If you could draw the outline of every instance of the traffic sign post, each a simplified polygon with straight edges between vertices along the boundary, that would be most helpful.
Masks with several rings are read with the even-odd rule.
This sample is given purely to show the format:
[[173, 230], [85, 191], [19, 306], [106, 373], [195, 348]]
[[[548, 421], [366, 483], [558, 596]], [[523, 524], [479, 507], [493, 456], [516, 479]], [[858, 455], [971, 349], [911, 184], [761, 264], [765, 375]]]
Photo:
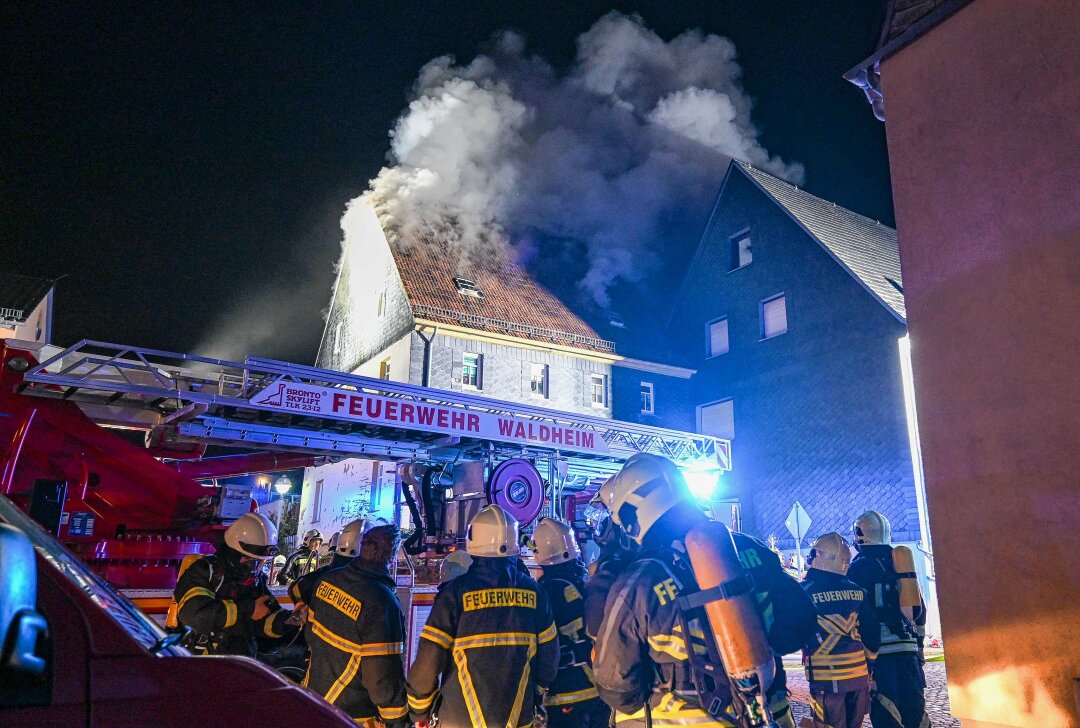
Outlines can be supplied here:
[[802, 575], [803, 571], [803, 560], [801, 550], [801, 544], [804, 537], [808, 531], [812, 521], [809, 515], [803, 507], [800, 502], [796, 501], [789, 514], [785, 522], [786, 527], [795, 539], [799, 574]]

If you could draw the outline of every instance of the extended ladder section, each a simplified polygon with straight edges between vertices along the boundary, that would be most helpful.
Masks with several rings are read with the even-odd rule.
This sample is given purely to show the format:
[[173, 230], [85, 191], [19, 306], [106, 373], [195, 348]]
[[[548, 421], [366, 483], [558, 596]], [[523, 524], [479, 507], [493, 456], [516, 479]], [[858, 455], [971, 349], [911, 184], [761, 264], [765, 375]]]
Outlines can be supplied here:
[[580, 475], [599, 475], [612, 472], [632, 454], [646, 452], [667, 456], [678, 463], [706, 469], [730, 470], [730, 442], [712, 437], [371, 378], [256, 357], [238, 363], [185, 354], [85, 340], [45, 358], [25, 374], [21, 393], [72, 400], [99, 423], [150, 430], [165, 441], [207, 443], [235, 447], [289, 450], [328, 455], [391, 458], [436, 463], [468, 458], [521, 456], [548, 462], [553, 468]]

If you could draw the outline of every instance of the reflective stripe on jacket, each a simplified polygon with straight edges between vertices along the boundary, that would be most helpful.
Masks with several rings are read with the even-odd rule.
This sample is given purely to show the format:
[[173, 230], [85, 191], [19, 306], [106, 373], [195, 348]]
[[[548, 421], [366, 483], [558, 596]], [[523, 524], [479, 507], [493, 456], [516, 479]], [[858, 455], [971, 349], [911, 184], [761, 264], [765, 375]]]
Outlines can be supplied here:
[[[596, 641], [594, 677], [602, 699], [617, 711], [616, 722], [622, 726], [645, 725], [644, 703], [650, 702], [652, 725], [730, 726], [735, 721], [710, 717], [701, 707], [688, 658], [688, 649], [704, 654], [705, 623], [702, 613], [689, 620], [691, 635], [685, 635], [676, 602], [677, 595], [698, 590], [681, 542], [644, 552], [618, 577], [606, 603], [606, 615]], [[776, 555], [756, 539], [735, 532], [734, 537], [744, 568], [751, 574], [758, 608], [776, 657], [776, 676], [767, 694], [776, 719], [784, 724], [790, 721], [784, 670], [779, 656], [800, 648], [816, 631], [816, 616], [810, 599], [794, 579], [784, 573]], [[730, 706], [730, 694], [722, 689], [719, 696], [726, 711]]]
[[565, 706], [599, 698], [592, 677], [592, 664], [591, 660], [592, 640], [586, 636], [584, 620], [585, 608], [584, 589], [586, 572], [580, 563], [573, 561], [544, 568], [539, 584], [548, 596], [559, 635], [560, 653], [558, 672], [543, 701], [546, 706]]
[[547, 597], [534, 580], [520, 570], [516, 557], [500, 558], [477, 557], [466, 573], [447, 583], [438, 594], [421, 635], [417, 655], [409, 673], [408, 688], [409, 704], [414, 721], [429, 720], [438, 697], [442, 697], [437, 711], [440, 728], [468, 728], [472, 726], [527, 726], [534, 720], [534, 698], [537, 687], [547, 688], [556, 677], [559, 658], [558, 636]]
[[306, 635], [312, 657], [304, 684], [357, 720], [379, 719], [390, 726], [407, 725], [407, 707], [402, 656], [404, 649], [404, 618], [394, 590], [394, 583], [386, 566], [356, 559], [344, 567], [326, 572], [311, 596]]
[[811, 684], [810, 689], [841, 693], [870, 687], [864, 646], [872, 652], [879, 646], [879, 625], [865, 590], [841, 575], [811, 567], [805, 576], [803, 587], [811, 597], [817, 610], [818, 629], [815, 641], [805, 648], [807, 677]]
[[[184, 571], [178, 580], [174, 592], [174, 598], [178, 604], [177, 615], [179, 623], [191, 628], [198, 642], [212, 654], [256, 655], [259, 638], [279, 638], [291, 629], [284, 623], [291, 612], [282, 609], [270, 592], [262, 573], [254, 573], [251, 563], [241, 563], [239, 554], [226, 546], [221, 548], [215, 555], [201, 558]], [[267, 595], [270, 614], [257, 621], [251, 619], [256, 599]]]

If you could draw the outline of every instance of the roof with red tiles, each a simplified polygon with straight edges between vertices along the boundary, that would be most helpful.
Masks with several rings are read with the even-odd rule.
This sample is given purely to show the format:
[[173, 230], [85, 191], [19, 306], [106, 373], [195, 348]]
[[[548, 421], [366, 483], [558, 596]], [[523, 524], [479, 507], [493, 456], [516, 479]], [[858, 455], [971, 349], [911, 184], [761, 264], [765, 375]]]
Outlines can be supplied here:
[[609, 354], [615, 352], [613, 343], [605, 340], [552, 293], [535, 281], [513, 257], [507, 245], [501, 241], [487, 246], [479, 254], [467, 255], [455, 252], [448, 240], [436, 231], [429, 230], [391, 241], [390, 245], [415, 318], [462, 326], [474, 330]]

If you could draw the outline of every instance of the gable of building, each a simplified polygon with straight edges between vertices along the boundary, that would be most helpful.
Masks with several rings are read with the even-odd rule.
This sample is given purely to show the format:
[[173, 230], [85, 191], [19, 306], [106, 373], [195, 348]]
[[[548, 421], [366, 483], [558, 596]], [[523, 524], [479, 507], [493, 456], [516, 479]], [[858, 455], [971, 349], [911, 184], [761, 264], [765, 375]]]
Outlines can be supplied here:
[[0, 325], [13, 326], [25, 323], [53, 287], [53, 281], [43, 278], [22, 275], [9, 272], [0, 272]]
[[734, 162], [731, 167], [741, 172], [774, 201], [820, 245], [824, 248], [837, 263], [856, 280], [878, 301], [902, 321], [906, 318], [897, 234], [896, 230], [830, 202], [744, 163]]

